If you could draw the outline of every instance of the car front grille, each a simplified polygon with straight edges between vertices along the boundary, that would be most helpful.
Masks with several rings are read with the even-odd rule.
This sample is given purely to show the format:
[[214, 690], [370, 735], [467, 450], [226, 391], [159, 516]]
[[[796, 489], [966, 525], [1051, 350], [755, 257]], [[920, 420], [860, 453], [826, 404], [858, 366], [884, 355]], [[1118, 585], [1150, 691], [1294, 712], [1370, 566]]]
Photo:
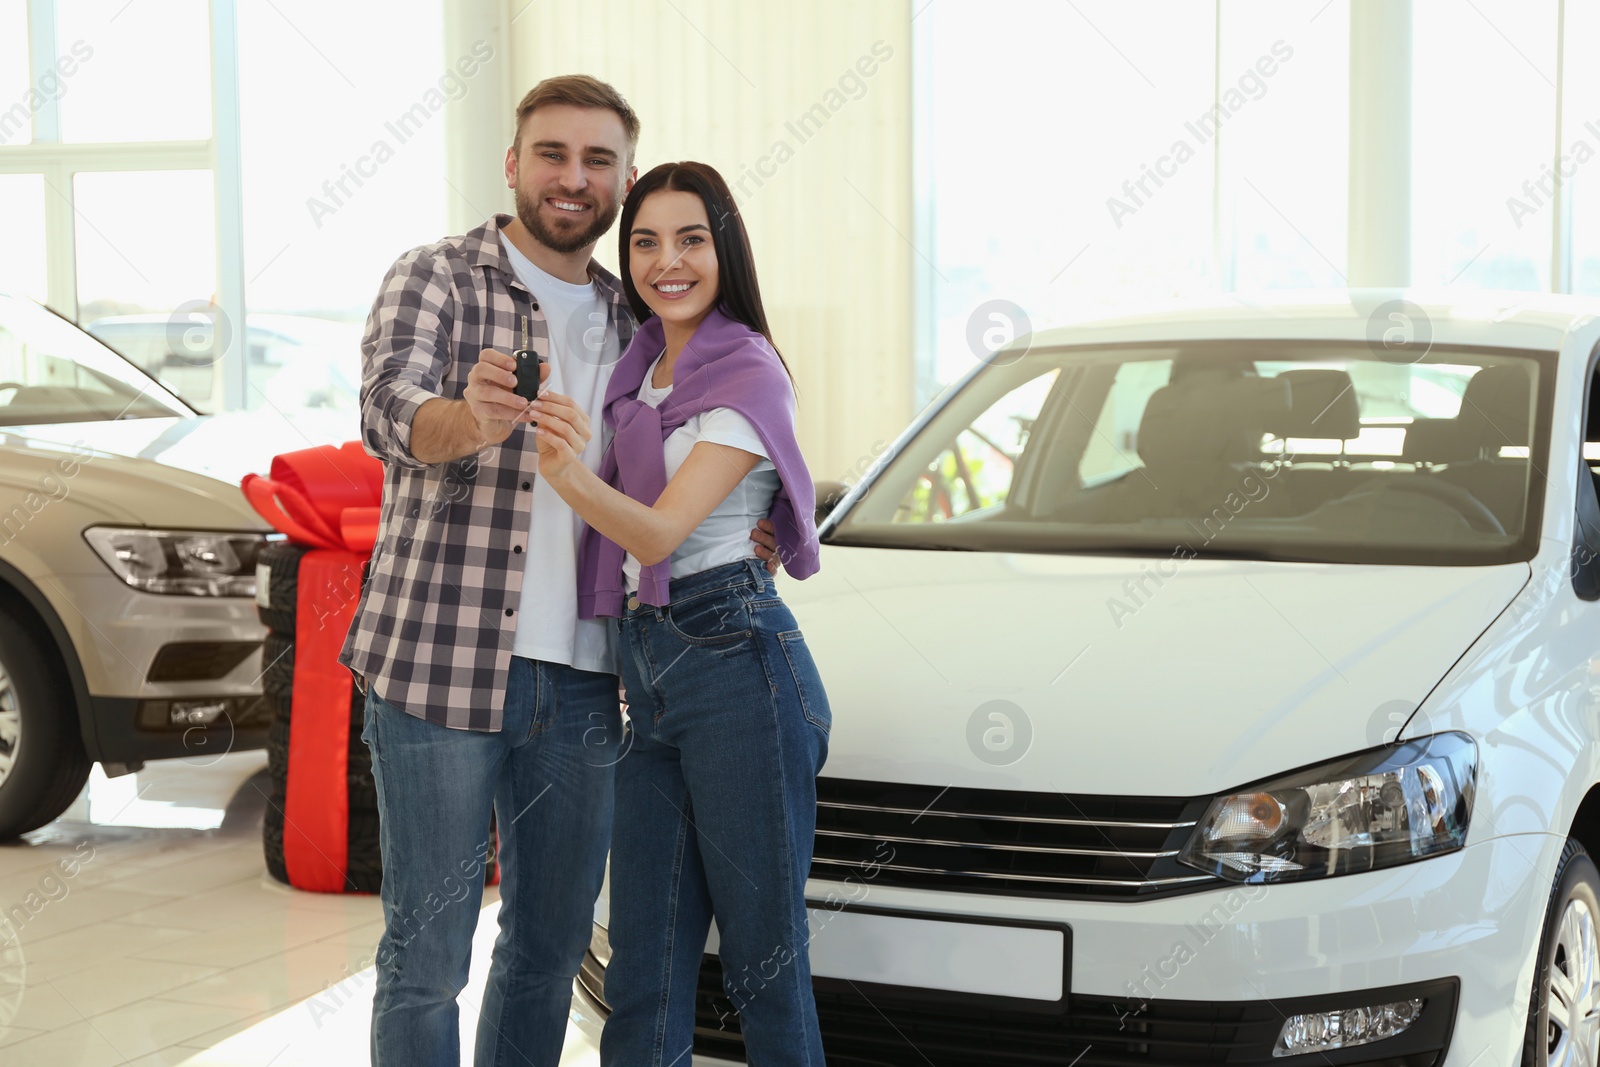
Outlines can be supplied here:
[[1212, 798], [1122, 797], [894, 784], [820, 777], [812, 878], [977, 893], [1084, 899], [1143, 899], [1220, 885], [1219, 879], [1178, 864], [1177, 855]]
[[[1064, 1011], [994, 1007], [991, 999], [875, 986], [869, 995], [849, 980], [813, 979], [820, 1028], [828, 1067], [1154, 1067], [1215, 1065], [1338, 1064], [1348, 1067], [1431, 1067], [1443, 1061], [1453, 1024], [1459, 984], [1453, 979], [1356, 993], [1248, 1002], [1137, 1000], [1071, 995]], [[1286, 1017], [1292, 1013], [1388, 1002], [1413, 997], [1424, 999], [1423, 1014], [1406, 1033], [1369, 1047], [1280, 1059], [1271, 1053]], [[739, 1016], [723, 991], [720, 961], [708, 954], [699, 973], [693, 1046], [695, 1053], [744, 1063], [746, 1057]], [[587, 997], [608, 1014], [602, 995], [604, 968], [592, 953], [587, 953], [577, 981]]]

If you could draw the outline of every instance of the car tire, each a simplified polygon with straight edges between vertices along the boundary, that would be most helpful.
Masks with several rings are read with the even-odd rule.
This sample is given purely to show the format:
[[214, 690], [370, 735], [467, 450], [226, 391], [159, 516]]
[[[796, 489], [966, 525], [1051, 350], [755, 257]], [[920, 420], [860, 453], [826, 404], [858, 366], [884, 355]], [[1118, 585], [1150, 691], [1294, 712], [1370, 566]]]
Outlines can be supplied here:
[[375, 780], [373, 774], [370, 755], [363, 744], [359, 750], [353, 747], [347, 755], [348, 806], [352, 810], [360, 809], [377, 812], [378, 804]]
[[281, 795], [285, 789], [287, 778], [288, 744], [290, 723], [287, 715], [275, 714], [269, 726], [266, 747], [268, 762], [269, 779], [274, 790]]
[[281, 697], [287, 702], [293, 691], [295, 656], [295, 642], [292, 636], [273, 630], [266, 633], [262, 648], [262, 690], [270, 696]]
[[269, 726], [266, 747], [268, 763], [269, 787], [263, 825], [263, 853], [268, 873], [276, 880], [284, 884], [289, 884], [284, 857], [284, 809], [286, 794], [289, 723], [286, 698], [280, 707], [278, 701], [269, 697], [274, 706], [273, 716]]
[[[352, 692], [347, 759], [347, 847], [345, 892], [380, 893], [382, 870], [380, 823], [376, 786], [372, 773], [370, 749], [360, 737], [364, 723], [365, 697], [357, 690]], [[263, 831], [263, 849], [269, 875], [283, 884], [290, 884], [284, 859], [283, 832], [292, 703], [287, 691], [270, 696], [274, 712], [267, 743], [270, 791]], [[490, 845], [484, 868], [485, 885], [493, 881], [498, 873], [498, 837], [492, 812], [490, 820]]]
[[11, 615], [0, 615], [0, 746], [14, 758], [0, 780], [0, 840], [8, 840], [49, 823], [61, 814], [80, 793], [92, 767], [82, 743], [70, 682], [60, 666], [57, 651]]
[[[1600, 1013], [1573, 1020], [1568, 1007], [1595, 1000], [1595, 985], [1600, 983], [1600, 872], [1581, 844], [1570, 839], [1563, 850], [1544, 923], [1522, 1057], [1523, 1067], [1543, 1067], [1566, 1062], [1596, 1062], [1600, 1046]], [[1569, 1056], [1572, 1041], [1588, 1044], [1588, 1055]], [[1590, 988], [1574, 989], [1573, 978]]]
[[353, 807], [349, 811], [346, 873], [354, 891], [376, 893], [381, 889], [382, 866], [380, 843], [380, 818], [376, 809], [366, 810]]
[[284, 797], [281, 791], [274, 789], [269, 795], [264, 821], [263, 834], [263, 851], [266, 868], [272, 878], [285, 885], [290, 884], [285, 862], [283, 834], [284, 830], [284, 818], [283, 813]]
[[[291, 639], [295, 631], [295, 620], [298, 595], [298, 571], [301, 560], [310, 549], [297, 545], [280, 543], [266, 546], [257, 557], [258, 576], [262, 568], [267, 568], [268, 574], [264, 589], [258, 586], [258, 614], [262, 623], [272, 630]], [[264, 594], [265, 604], [260, 599]]]

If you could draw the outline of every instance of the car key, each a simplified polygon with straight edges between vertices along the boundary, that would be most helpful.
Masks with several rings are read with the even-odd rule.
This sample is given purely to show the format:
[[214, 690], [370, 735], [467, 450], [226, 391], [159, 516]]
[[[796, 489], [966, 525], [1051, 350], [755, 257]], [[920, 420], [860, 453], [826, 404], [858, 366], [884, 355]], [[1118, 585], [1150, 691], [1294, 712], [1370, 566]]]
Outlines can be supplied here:
[[528, 321], [525, 315], [521, 317], [522, 329], [522, 345], [512, 354], [516, 363], [515, 372], [516, 382], [512, 392], [530, 403], [538, 398], [540, 385], [540, 361], [537, 355], [530, 347]]

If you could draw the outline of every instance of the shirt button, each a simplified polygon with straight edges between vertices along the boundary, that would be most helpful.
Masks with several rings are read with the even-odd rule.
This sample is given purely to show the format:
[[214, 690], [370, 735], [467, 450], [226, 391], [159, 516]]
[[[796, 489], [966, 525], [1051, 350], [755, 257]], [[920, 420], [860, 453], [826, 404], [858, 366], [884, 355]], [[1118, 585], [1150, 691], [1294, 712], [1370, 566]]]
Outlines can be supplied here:
[[519, 546], [514, 546], [513, 551], [516, 554], [521, 554], [523, 550], [521, 545], [517, 545]]
[[514, 614], [514, 609], [507, 608], [505, 610], [505, 614], [508, 618]]
[[521, 485], [522, 490], [527, 490], [531, 488], [531, 482], [527, 481], [523, 481]]

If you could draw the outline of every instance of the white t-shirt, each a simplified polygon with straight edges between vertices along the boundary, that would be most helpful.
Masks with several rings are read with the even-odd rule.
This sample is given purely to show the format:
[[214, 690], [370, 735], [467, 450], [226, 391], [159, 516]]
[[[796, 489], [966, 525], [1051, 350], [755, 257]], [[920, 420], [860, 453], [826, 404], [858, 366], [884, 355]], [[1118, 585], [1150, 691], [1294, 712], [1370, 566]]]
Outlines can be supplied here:
[[[536, 476], [537, 458], [531, 447], [528, 452], [534, 477], [524, 572], [512, 649], [515, 655], [605, 673], [617, 673], [616, 653], [609, 620], [580, 620], [577, 615], [577, 556], [582, 520], [554, 490]], [[578, 286], [553, 277], [535, 265], [502, 236], [501, 241], [518, 279], [534, 296], [548, 323], [550, 375], [540, 390], [567, 394], [590, 415], [594, 434], [580, 457], [589, 470], [597, 471], [610, 437], [600, 416], [610, 378], [621, 352], [615, 331], [606, 331], [606, 300], [592, 282]], [[515, 432], [534, 432], [526, 425]]]
[[[667, 436], [664, 443], [665, 469], [670, 482], [697, 443], [705, 441], [733, 446], [763, 458], [670, 557], [670, 578], [679, 578], [756, 555], [750, 535], [758, 520], [767, 517], [782, 483], [755, 428], [743, 415], [726, 407], [711, 409], [694, 416]], [[660, 356], [646, 373], [637, 398], [655, 408], [671, 393], [672, 385], [659, 389], [651, 385]], [[625, 588], [631, 593], [637, 590], [642, 564], [629, 553], [624, 560]]]

